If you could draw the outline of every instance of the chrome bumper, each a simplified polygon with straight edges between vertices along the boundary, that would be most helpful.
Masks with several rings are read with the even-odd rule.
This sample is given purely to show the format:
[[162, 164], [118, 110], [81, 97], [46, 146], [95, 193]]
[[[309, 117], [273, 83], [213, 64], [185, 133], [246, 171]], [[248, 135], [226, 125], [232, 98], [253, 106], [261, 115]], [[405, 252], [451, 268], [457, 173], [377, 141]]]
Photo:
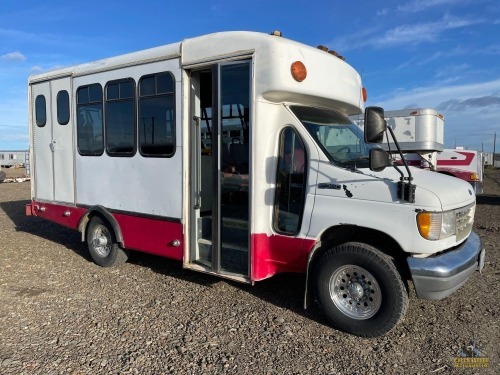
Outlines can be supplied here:
[[438, 300], [446, 297], [454, 292], [463, 285], [475, 270], [481, 271], [484, 265], [484, 261], [485, 251], [478, 235], [472, 232], [466, 241], [456, 249], [434, 257], [426, 258], [417, 258], [409, 257], [407, 261], [418, 298], [427, 299]]

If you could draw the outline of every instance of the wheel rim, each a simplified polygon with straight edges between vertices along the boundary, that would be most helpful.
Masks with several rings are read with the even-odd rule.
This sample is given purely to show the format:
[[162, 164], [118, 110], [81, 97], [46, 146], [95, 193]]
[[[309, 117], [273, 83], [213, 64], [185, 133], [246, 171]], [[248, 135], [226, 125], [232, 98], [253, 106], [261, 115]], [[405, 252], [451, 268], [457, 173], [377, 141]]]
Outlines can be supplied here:
[[374, 276], [364, 268], [354, 265], [344, 265], [336, 270], [330, 278], [329, 287], [330, 296], [336, 307], [344, 314], [354, 319], [361, 320], [368, 319], [375, 315], [380, 308], [382, 299], [380, 286]]
[[112, 238], [110, 233], [106, 227], [102, 225], [98, 225], [95, 229], [92, 236], [92, 244], [93, 248], [98, 255], [104, 257], [108, 256], [111, 251]]

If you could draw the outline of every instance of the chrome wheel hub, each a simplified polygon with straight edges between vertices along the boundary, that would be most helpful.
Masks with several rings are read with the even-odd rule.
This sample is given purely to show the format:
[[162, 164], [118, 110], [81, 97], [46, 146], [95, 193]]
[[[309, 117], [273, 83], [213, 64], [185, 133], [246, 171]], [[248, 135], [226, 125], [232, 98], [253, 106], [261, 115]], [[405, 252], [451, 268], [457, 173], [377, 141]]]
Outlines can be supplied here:
[[329, 286], [330, 297], [335, 305], [342, 313], [351, 318], [359, 320], [368, 319], [375, 315], [380, 308], [382, 300], [381, 290], [377, 281], [373, 275], [365, 269], [355, 265], [344, 265], [336, 270], [332, 275], [330, 279]]
[[104, 257], [108, 256], [111, 250], [112, 239], [110, 234], [106, 227], [102, 226], [98, 226], [94, 231], [92, 238], [92, 244], [94, 249], [100, 256]]

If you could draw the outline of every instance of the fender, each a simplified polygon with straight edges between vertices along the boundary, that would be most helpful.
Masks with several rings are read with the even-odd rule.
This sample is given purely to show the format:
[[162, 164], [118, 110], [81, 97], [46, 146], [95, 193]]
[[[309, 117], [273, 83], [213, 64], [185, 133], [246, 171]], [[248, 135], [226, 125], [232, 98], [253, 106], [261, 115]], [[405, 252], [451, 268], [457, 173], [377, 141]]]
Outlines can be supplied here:
[[315, 254], [317, 250], [321, 248], [321, 241], [318, 241], [314, 246], [310, 252], [308, 258], [306, 272], [305, 286], [304, 299], [303, 305], [304, 309], [307, 309], [311, 303], [310, 283], [309, 276], [310, 271], [312, 272], [311, 267], [312, 269], [311, 264]]
[[85, 240], [85, 231], [88, 223], [90, 219], [89, 218], [93, 212], [97, 212], [112, 226], [116, 239], [122, 248], [125, 248], [125, 244], [124, 242], [122, 233], [118, 223], [112, 214], [104, 207], [100, 205], [96, 205], [88, 208], [84, 215], [81, 218], [78, 225], [78, 229], [82, 235], [82, 242], [86, 241]]

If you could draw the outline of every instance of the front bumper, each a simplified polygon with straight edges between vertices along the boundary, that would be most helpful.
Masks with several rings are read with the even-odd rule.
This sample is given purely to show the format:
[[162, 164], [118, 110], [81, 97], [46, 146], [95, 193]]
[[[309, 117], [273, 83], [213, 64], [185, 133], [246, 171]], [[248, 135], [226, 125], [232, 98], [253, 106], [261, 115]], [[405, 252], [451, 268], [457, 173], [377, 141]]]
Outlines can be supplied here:
[[426, 258], [417, 258], [409, 257], [407, 261], [416, 291], [417, 297], [424, 299], [438, 300], [446, 297], [454, 292], [464, 284], [475, 270], [481, 270], [484, 265], [484, 260], [485, 252], [480, 239], [478, 235], [472, 231], [467, 240], [456, 249], [434, 257]]

